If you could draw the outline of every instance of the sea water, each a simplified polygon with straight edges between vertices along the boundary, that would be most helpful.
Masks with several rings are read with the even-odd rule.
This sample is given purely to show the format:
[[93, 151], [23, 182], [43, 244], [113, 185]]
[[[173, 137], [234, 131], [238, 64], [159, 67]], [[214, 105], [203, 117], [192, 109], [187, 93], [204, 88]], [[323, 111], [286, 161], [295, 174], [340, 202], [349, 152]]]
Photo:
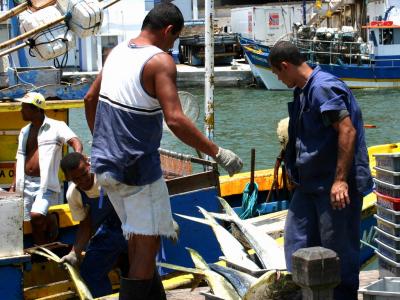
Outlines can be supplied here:
[[[292, 91], [269, 91], [264, 89], [248, 88], [216, 88], [214, 93], [215, 113], [215, 127], [214, 131], [215, 141], [218, 145], [235, 151], [244, 161], [244, 171], [250, 171], [250, 154], [251, 148], [256, 148], [256, 169], [272, 168], [280, 150], [276, 132], [277, 122], [287, 116], [287, 103], [292, 100]], [[353, 91], [361, 107], [363, 113], [364, 123], [376, 126], [376, 128], [369, 128], [365, 129], [368, 146], [387, 143], [400, 142], [400, 127], [399, 123], [400, 101], [400, 90], [357, 90]], [[82, 140], [84, 144], [84, 152], [90, 155], [91, 136], [87, 126], [84, 109], [72, 109], [70, 113], [70, 126]], [[197, 155], [195, 151], [181, 142], [169, 132], [165, 131], [162, 138], [161, 146], [166, 149], [193, 155]], [[190, 88], [182, 90], [192, 93], [200, 108], [200, 115], [196, 123], [197, 127], [204, 132], [204, 88]]]

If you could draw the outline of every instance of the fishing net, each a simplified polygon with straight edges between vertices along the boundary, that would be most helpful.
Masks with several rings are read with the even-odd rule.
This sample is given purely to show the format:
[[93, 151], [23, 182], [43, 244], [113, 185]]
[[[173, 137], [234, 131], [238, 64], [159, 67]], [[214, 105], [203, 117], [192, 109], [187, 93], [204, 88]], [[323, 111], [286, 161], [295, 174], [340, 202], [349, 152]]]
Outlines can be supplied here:
[[170, 179], [184, 176], [192, 174], [192, 167], [191, 156], [170, 151], [163, 149], [159, 149], [160, 154], [161, 166], [162, 167], [163, 175], [165, 179]]

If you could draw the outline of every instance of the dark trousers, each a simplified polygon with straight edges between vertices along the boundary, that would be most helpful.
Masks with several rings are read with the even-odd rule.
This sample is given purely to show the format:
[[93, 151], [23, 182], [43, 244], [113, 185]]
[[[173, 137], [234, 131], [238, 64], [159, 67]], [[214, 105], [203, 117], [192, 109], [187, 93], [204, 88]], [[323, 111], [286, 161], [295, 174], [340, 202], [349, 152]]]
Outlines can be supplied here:
[[100, 226], [95, 235], [91, 239], [84, 258], [80, 268], [80, 272], [83, 279], [86, 283], [94, 298], [97, 297], [108, 295], [112, 293], [112, 287], [108, 275], [121, 254], [127, 254], [127, 242], [122, 233], [120, 227], [116, 228], [111, 228], [104, 226]]
[[291, 271], [291, 258], [293, 253], [300, 248], [319, 246], [334, 250], [338, 255], [340, 259], [341, 275], [341, 284], [335, 288], [334, 294], [335, 300], [350, 300], [357, 299], [357, 292], [359, 285], [360, 230], [360, 223], [362, 204], [362, 196], [355, 192], [349, 192], [350, 199], [351, 203], [342, 210], [333, 210], [330, 203], [330, 197], [329, 193], [306, 193], [296, 189], [290, 204], [285, 226], [284, 238], [286, 263], [289, 271]]

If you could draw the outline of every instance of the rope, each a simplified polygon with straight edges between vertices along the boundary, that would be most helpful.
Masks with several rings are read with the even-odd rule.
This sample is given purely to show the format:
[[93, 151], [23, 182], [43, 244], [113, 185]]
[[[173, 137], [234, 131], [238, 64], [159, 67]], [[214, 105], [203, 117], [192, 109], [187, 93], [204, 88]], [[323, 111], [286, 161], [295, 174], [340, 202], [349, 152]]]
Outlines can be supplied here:
[[243, 193], [242, 200], [242, 212], [239, 217], [242, 219], [245, 219], [253, 217], [257, 215], [258, 215], [257, 210], [258, 189], [258, 185], [254, 181], [254, 185], [252, 191], [251, 188], [251, 183], [247, 184]]

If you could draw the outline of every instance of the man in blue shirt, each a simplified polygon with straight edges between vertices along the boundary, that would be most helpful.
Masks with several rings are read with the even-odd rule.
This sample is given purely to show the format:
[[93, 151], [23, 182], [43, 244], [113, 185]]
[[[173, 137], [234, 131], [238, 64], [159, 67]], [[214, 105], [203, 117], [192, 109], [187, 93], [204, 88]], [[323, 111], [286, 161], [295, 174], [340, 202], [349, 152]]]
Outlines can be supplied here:
[[[127, 242], [122, 233], [121, 227], [121, 223], [114, 209], [107, 196], [103, 194], [94, 174], [90, 172], [90, 165], [87, 157], [78, 152], [67, 154], [61, 161], [61, 167], [65, 175], [67, 180], [72, 181], [67, 192], [67, 199], [73, 220], [80, 222], [77, 231], [74, 244], [69, 254], [62, 257], [61, 262], [68, 262], [75, 266], [80, 265], [80, 272], [89, 289], [94, 297], [101, 297], [112, 293], [112, 287], [108, 275], [121, 255], [127, 256], [128, 247]], [[86, 252], [85, 256], [81, 257], [84, 250]]]
[[340, 257], [341, 267], [341, 284], [335, 288], [334, 295], [335, 299], [356, 299], [359, 282], [360, 221], [363, 196], [371, 192], [373, 185], [370, 171], [361, 111], [352, 93], [344, 82], [332, 75], [323, 71], [317, 66], [314, 70], [306, 63], [304, 57], [294, 45], [286, 40], [278, 43], [270, 50], [269, 61], [273, 71], [284, 84], [294, 89], [294, 101], [288, 103], [289, 121], [289, 139], [285, 155], [285, 161], [291, 179], [296, 186], [289, 208], [285, 228], [285, 253], [288, 269], [291, 270], [291, 258], [293, 253], [300, 248], [316, 246], [322, 246], [336, 251]]

